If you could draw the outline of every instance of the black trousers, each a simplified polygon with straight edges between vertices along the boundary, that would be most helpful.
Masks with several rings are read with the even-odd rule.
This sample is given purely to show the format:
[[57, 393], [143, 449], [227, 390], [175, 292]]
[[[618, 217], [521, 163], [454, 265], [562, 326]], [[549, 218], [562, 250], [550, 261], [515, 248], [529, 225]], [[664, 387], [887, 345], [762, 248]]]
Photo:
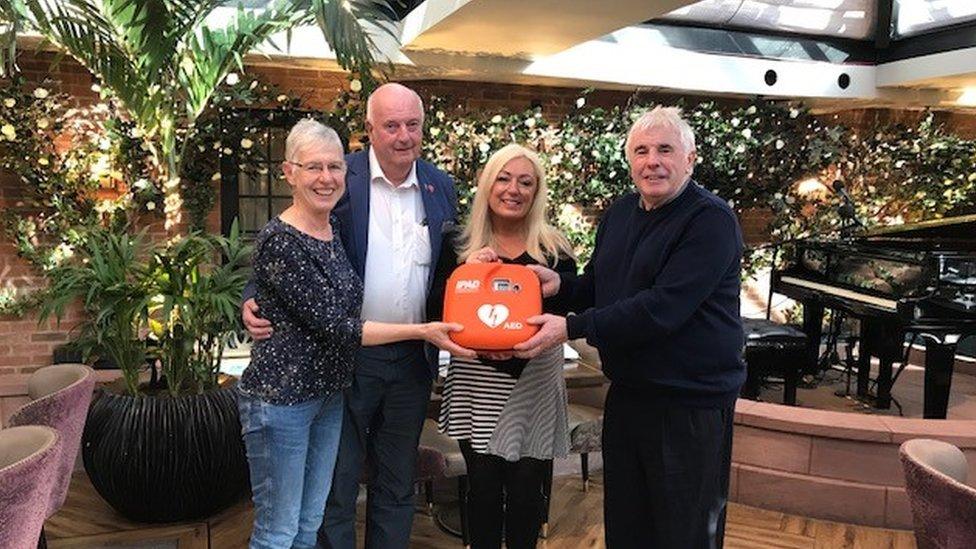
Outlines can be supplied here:
[[734, 404], [724, 408], [693, 408], [656, 395], [651, 397], [641, 392], [611, 384], [605, 406], [602, 447], [604, 464], [606, 545], [608, 549], [635, 548], [713, 549], [722, 547], [730, 471]]
[[468, 519], [471, 549], [497, 549], [501, 547], [503, 529], [506, 547], [510, 549], [536, 548], [543, 515], [543, 484], [547, 479], [550, 460], [542, 460], [526, 457], [512, 463], [498, 456], [478, 453], [473, 450], [469, 440], [459, 440], [460, 446], [466, 462], [469, 489], [468, 494]]

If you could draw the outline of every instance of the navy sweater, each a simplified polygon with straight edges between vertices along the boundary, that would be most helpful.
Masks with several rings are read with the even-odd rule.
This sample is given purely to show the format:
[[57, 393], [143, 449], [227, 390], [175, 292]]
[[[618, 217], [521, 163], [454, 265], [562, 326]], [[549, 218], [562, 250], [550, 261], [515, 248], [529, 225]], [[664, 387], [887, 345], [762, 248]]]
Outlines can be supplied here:
[[614, 384], [647, 392], [649, 397], [658, 393], [691, 406], [714, 407], [733, 404], [746, 375], [741, 356], [744, 340], [739, 311], [740, 267], [743, 245], [738, 220], [725, 202], [692, 181], [674, 200], [651, 211], [642, 209], [635, 192], [618, 200], [606, 211], [598, 227], [594, 255], [581, 276], [562, 274], [560, 294], [570, 295], [572, 310], [584, 311], [567, 319], [568, 336], [572, 339], [583, 337], [599, 350], [605, 374]]

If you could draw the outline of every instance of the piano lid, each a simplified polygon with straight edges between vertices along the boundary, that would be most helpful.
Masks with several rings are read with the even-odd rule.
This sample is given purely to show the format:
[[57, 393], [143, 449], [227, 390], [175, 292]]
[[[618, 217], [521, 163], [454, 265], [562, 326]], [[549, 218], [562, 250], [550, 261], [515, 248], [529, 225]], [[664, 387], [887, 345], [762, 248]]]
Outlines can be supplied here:
[[857, 237], [858, 239], [875, 240], [924, 240], [928, 239], [937, 240], [963, 240], [976, 241], [976, 214], [940, 219], [930, 220], [917, 223], [883, 227], [870, 230]]

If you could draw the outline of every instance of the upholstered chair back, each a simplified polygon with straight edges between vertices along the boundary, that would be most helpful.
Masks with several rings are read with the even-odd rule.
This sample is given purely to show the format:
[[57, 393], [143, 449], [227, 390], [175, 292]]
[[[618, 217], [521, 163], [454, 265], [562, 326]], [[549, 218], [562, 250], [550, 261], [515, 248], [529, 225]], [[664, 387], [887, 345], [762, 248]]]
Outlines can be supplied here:
[[60, 437], [56, 430], [45, 426], [20, 426], [0, 430], [0, 547], [7, 549], [33, 549], [37, 547], [43, 524], [48, 515], [50, 496], [57, 479], [57, 468], [60, 457]]
[[899, 451], [905, 474], [906, 491], [911, 504], [916, 539], [919, 549], [961, 549], [974, 547], [976, 543], [976, 489], [966, 484], [968, 466], [965, 455], [957, 447], [942, 441], [923, 439], [915, 439], [904, 442]]
[[92, 370], [83, 364], [60, 364], [42, 368], [33, 373], [28, 381], [28, 395], [32, 400], [19, 409], [10, 419], [10, 425], [45, 425], [58, 431], [61, 437], [61, 453], [59, 457], [57, 482], [51, 496], [48, 512], [51, 516], [58, 510], [65, 500], [76, 460], [95, 381]]

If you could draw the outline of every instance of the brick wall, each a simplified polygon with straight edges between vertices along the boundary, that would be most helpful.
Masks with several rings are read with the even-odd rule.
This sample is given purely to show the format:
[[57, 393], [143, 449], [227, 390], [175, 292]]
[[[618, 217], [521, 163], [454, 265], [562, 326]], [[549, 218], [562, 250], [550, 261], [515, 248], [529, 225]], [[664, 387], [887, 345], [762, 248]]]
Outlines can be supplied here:
[[[468, 111], [482, 110], [493, 111], [519, 110], [540, 106], [547, 115], [558, 116], [572, 111], [583, 89], [508, 84], [435, 80], [422, 80], [409, 83], [424, 97], [435, 95], [452, 99], [457, 106]], [[0, 317], [0, 374], [25, 373], [50, 363], [53, 347], [67, 340], [66, 331], [80, 320], [80, 312], [72, 311], [60, 328], [50, 321], [39, 327], [34, 316], [23, 318]], [[249, 73], [303, 97], [312, 108], [326, 109], [341, 90], [348, 86], [347, 76], [339, 72], [310, 68], [258, 65], [249, 68]], [[56, 66], [52, 65], [53, 55], [27, 53], [19, 60], [23, 73], [31, 80], [39, 83], [49, 81], [50, 88], [70, 94], [82, 105], [98, 99], [91, 87], [93, 80], [84, 68], [66, 57]], [[0, 242], [0, 286], [37, 287], [41, 281], [26, 263], [16, 257], [13, 245], [5, 235]], [[857, 128], [866, 128], [875, 123], [896, 120], [914, 124], [922, 114], [916, 111], [895, 111], [884, 109], [858, 109], [821, 115]], [[742, 225], [746, 242], [753, 243], [765, 240], [769, 213], [758, 210], [743, 213]], [[23, 192], [17, 180], [9, 174], [0, 173], [0, 209], [15, 208]], [[599, 90], [589, 94], [586, 101], [589, 107], [608, 107], [625, 103], [634, 95], [628, 91]], [[968, 137], [976, 136], [976, 116], [942, 113], [939, 119]], [[674, 94], [643, 92], [638, 98], [664, 103], [691, 102], [698, 98]], [[215, 231], [220, 230], [219, 204], [208, 218], [208, 227]], [[160, 220], [151, 221], [154, 234], [162, 234]], [[739, 100], [719, 98], [718, 103], [736, 104]]]

